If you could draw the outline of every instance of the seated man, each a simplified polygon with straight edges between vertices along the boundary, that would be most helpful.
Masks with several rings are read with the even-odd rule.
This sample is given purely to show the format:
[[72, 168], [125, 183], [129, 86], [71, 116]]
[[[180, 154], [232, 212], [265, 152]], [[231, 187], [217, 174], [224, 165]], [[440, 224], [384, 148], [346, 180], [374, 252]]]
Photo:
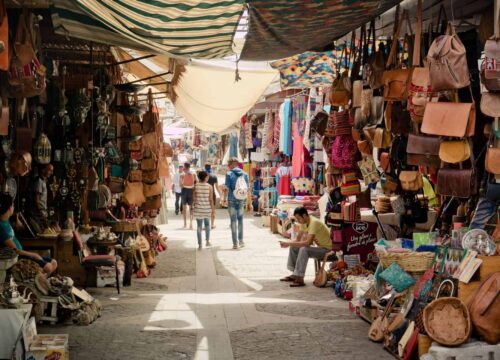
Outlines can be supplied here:
[[12, 197], [8, 194], [2, 193], [0, 196], [0, 248], [4, 247], [8, 247], [16, 250], [19, 256], [19, 259], [28, 259], [33, 261], [40, 265], [45, 273], [49, 275], [57, 269], [57, 262], [51, 258], [43, 257], [36, 253], [26, 251], [22, 249], [22, 246], [16, 237], [13, 229], [9, 221], [9, 219], [14, 212], [14, 206]]
[[[332, 250], [332, 242], [330, 238], [330, 231], [326, 225], [318, 219], [309, 215], [307, 210], [303, 207], [297, 207], [294, 212], [294, 216], [297, 222], [301, 224], [299, 233], [295, 241], [280, 241], [281, 248], [289, 248], [288, 262], [287, 267], [293, 274], [280, 280], [283, 281], [291, 281], [290, 287], [296, 287], [305, 286], [304, 277], [308, 261], [310, 257], [318, 259], [323, 259], [325, 254]], [[312, 246], [314, 242], [317, 246]]]

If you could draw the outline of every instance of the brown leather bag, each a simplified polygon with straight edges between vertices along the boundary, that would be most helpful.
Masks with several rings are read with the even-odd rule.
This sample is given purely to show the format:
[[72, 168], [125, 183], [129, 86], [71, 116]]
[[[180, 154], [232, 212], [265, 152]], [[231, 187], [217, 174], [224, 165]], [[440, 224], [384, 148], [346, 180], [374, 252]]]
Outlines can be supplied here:
[[385, 46], [381, 42], [377, 51], [376, 49], [376, 44], [375, 23], [374, 19], [370, 24], [370, 33], [371, 41], [372, 45], [371, 54], [366, 63], [364, 67], [364, 75], [369, 86], [373, 89], [377, 89], [381, 88], [384, 84], [382, 80], [383, 74], [385, 70], [386, 61], [385, 56]]
[[162, 178], [168, 178], [169, 176], [169, 164], [167, 159], [165, 158], [160, 158], [158, 162], [158, 167], [159, 177]]
[[159, 178], [159, 174], [157, 169], [155, 170], [142, 171], [142, 182], [148, 184], [152, 184], [156, 183]]
[[169, 143], [164, 142], [162, 143], [161, 152], [161, 156], [164, 157], [173, 157], [174, 153], [172, 147]]
[[455, 164], [460, 163], [469, 159], [471, 153], [471, 149], [468, 141], [464, 139], [462, 140], [452, 140], [442, 141], [440, 145], [439, 152], [439, 157], [443, 162]]
[[143, 158], [141, 162], [141, 170], [157, 170], [158, 160], [155, 154], [153, 153], [152, 152], [152, 156], [147, 158]]
[[438, 91], [455, 89], [459, 89], [470, 85], [470, 79], [465, 47], [456, 33], [453, 24], [449, 22], [446, 34], [438, 37], [432, 44], [428, 52], [427, 58], [430, 76], [430, 83], [433, 91]]
[[380, 166], [384, 173], [390, 173], [391, 169], [391, 164], [390, 153], [388, 152], [382, 152], [380, 155]]
[[162, 187], [160, 181], [157, 181], [153, 184], [147, 184], [143, 183], [143, 191], [145, 196], [147, 197], [151, 197], [159, 195], [161, 195], [162, 191]]
[[408, 134], [412, 128], [412, 124], [410, 114], [406, 107], [407, 106], [400, 102], [396, 102], [392, 103], [388, 103], [387, 107], [391, 106], [390, 115], [390, 131], [394, 134]]
[[334, 80], [332, 87], [330, 91], [330, 104], [334, 106], [345, 106], [349, 103], [351, 96], [351, 88], [350, 79], [348, 75], [348, 71], [344, 71], [343, 73]]
[[128, 180], [132, 182], [142, 182], [142, 170], [131, 170], [129, 173]]
[[128, 143], [128, 150], [131, 151], [140, 151], [142, 148], [142, 142], [139, 138], [139, 140], [132, 141]]
[[428, 166], [438, 168], [440, 167], [441, 161], [438, 155], [440, 143], [441, 141], [439, 137], [426, 136], [420, 135], [409, 134], [407, 148], [407, 165], [424, 166]]
[[382, 128], [378, 128], [375, 130], [375, 134], [373, 139], [373, 143], [374, 147], [381, 148], [387, 148], [391, 146], [392, 138], [391, 133]]
[[476, 175], [474, 169], [458, 169], [442, 168], [438, 170], [437, 191], [438, 194], [444, 196], [453, 196], [461, 198], [469, 198], [477, 193]]
[[481, 102], [480, 104], [481, 112], [486, 115], [492, 117], [500, 117], [500, 93], [482, 93], [481, 96]]
[[367, 140], [359, 140], [361, 141], [357, 141], [357, 146], [359, 151], [364, 155], [371, 155], [372, 153], [372, 147], [369, 141]]
[[141, 206], [146, 200], [143, 190], [143, 184], [140, 182], [133, 182], [125, 181], [125, 187], [123, 195], [123, 200], [127, 205], [132, 206]]
[[470, 316], [475, 329], [482, 339], [491, 344], [498, 344], [500, 341], [500, 301], [499, 297], [500, 291], [500, 272], [496, 272], [491, 274], [486, 278], [472, 295], [468, 298], [466, 303], [469, 310]]
[[484, 50], [484, 54], [485, 58], [481, 67], [481, 79], [483, 84], [489, 91], [496, 92], [500, 91], [500, 29], [497, 29], [497, 33], [488, 39], [485, 44]]
[[500, 148], [490, 147], [488, 149], [486, 154], [485, 165], [486, 170], [491, 174], [500, 175]]
[[401, 171], [399, 177], [402, 189], [406, 191], [418, 191], [423, 188], [423, 179], [422, 174], [418, 171]]
[[426, 106], [423, 120], [421, 130], [424, 134], [454, 137], [469, 137], [474, 135], [476, 118], [475, 113], [475, 108], [474, 103], [456, 103], [434, 102], [429, 102]]
[[140, 211], [146, 211], [157, 210], [161, 208], [162, 206], [162, 201], [161, 196], [155, 196], [153, 197], [147, 198], [144, 204], [140, 207]]
[[154, 104], [152, 96], [152, 93], [151, 88], [148, 93], [148, 110], [143, 116], [142, 129], [144, 133], [148, 133], [155, 132], [158, 124], [159, 122], [159, 116], [157, 107]]

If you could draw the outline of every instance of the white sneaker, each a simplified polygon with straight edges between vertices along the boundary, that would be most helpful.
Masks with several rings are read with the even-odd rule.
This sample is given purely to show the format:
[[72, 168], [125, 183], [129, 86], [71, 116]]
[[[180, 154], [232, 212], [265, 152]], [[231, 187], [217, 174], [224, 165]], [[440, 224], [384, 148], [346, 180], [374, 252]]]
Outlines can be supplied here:
[[245, 246], [245, 244], [242, 240], [240, 243], [239, 241], [239, 246], [240, 248], [244, 248]]

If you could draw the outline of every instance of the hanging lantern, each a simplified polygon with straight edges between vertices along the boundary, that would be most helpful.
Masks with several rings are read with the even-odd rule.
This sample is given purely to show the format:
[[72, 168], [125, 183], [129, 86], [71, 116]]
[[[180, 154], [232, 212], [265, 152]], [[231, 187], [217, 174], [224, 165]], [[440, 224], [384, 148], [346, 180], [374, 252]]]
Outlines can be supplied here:
[[46, 135], [42, 133], [37, 140], [34, 147], [34, 157], [36, 162], [40, 164], [50, 164], [51, 158], [51, 145], [50, 141]]

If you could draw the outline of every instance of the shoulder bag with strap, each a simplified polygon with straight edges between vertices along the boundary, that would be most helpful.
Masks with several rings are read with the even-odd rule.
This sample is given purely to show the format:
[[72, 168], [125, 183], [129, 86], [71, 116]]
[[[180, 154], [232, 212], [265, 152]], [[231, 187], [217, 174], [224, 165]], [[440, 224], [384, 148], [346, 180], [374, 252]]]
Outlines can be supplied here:
[[[377, 39], [375, 31], [375, 22], [373, 19], [370, 24], [370, 30], [369, 32], [371, 36], [372, 45], [370, 58], [369, 56], [364, 67], [364, 75], [369, 86], [373, 89], [377, 89], [381, 88], [384, 84], [382, 79], [386, 64], [385, 47], [382, 42], [379, 46], [378, 51], [376, 49], [376, 43]], [[368, 36], [368, 43], [370, 40], [370, 36]]]

